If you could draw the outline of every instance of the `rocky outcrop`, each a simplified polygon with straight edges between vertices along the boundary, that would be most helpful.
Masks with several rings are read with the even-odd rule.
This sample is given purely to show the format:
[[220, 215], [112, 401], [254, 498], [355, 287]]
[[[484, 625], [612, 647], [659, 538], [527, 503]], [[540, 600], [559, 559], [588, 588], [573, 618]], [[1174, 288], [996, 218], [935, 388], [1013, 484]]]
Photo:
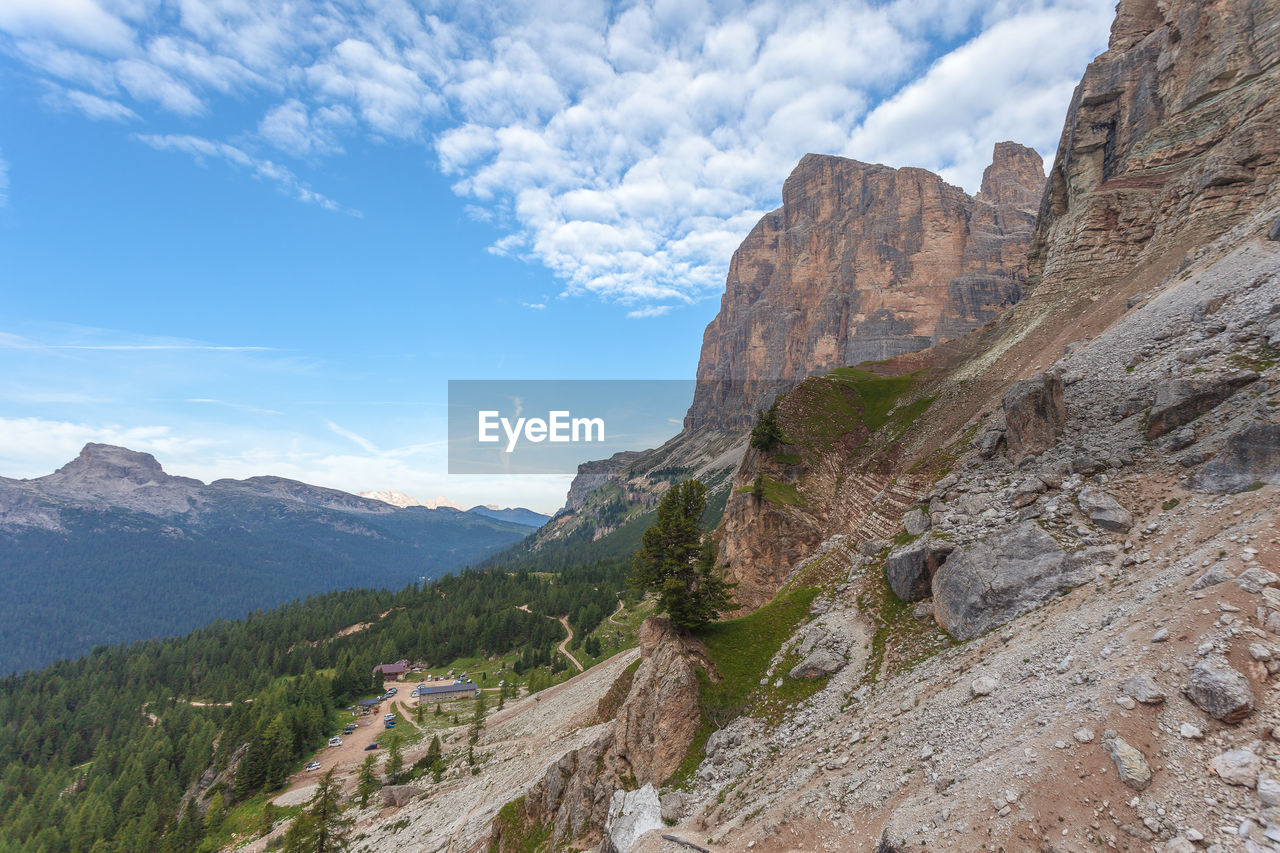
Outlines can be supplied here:
[[1041, 453], [1054, 445], [1066, 421], [1066, 411], [1061, 380], [1058, 374], [1047, 372], [1016, 383], [1009, 388], [1002, 400], [1006, 429], [1005, 437], [1010, 458], [1016, 462], [1028, 455]]
[[1092, 62], [1075, 90], [1041, 207], [1029, 258], [1029, 285], [1064, 292], [1085, 289], [1101, 293], [1138, 264], [1203, 243], [1254, 212], [1280, 176], [1280, 38], [1275, 2], [1225, 0], [1210, 7], [1193, 0], [1121, 0], [1107, 51]]
[[[642, 624], [639, 635], [641, 660], [631, 679], [631, 686], [614, 719], [592, 742], [561, 757], [523, 797], [523, 825], [551, 827], [552, 849], [562, 849], [571, 844], [579, 848], [599, 842], [607, 826], [616, 830], [615, 849], [626, 851], [630, 846], [619, 844], [631, 822], [626, 816], [661, 815], [655, 797], [650, 810], [648, 800], [614, 796], [642, 785], [660, 786], [682, 762], [701, 720], [696, 666], [703, 666], [714, 674], [714, 669], [697, 643], [680, 635], [665, 618], [650, 617]], [[490, 849], [507, 850], [501, 822], [493, 826]]]
[[571, 483], [562, 512], [571, 512], [580, 508], [591, 493], [617, 476], [643, 454], [637, 451], [624, 451], [615, 454], [606, 460], [589, 461], [579, 465], [576, 476]]
[[1190, 484], [1193, 489], [1214, 493], [1232, 493], [1242, 491], [1260, 483], [1280, 484], [1280, 424], [1258, 421], [1230, 436], [1221, 452], [1192, 477]]
[[693, 662], [695, 655], [665, 618], [649, 618], [643, 624], [639, 634], [642, 662], [634, 678], [631, 689], [616, 718], [614, 748], [618, 756], [625, 760], [638, 782], [661, 784], [680, 764], [700, 722], [698, 685]]
[[916, 601], [929, 597], [934, 576], [955, 548], [954, 544], [946, 540], [924, 535], [892, 551], [886, 559], [885, 566], [886, 577], [894, 594], [905, 601]]
[[1147, 438], [1153, 439], [1163, 435], [1189, 422], [1220, 404], [1237, 390], [1257, 380], [1259, 375], [1252, 371], [1237, 371], [1232, 373], [1196, 379], [1173, 379], [1157, 384], [1155, 400], [1148, 417], [1147, 428]]
[[933, 578], [934, 616], [942, 628], [956, 638], [970, 639], [1033, 609], [1092, 577], [1091, 573], [1076, 560], [1070, 558], [1061, 546], [1034, 522], [1024, 522], [1007, 533], [996, 535], [956, 550]]
[[838, 367], [915, 351], [969, 332], [1021, 297], [1027, 243], [1044, 182], [1042, 161], [1035, 151], [1009, 141], [997, 145], [976, 198], [922, 168], [895, 169], [832, 156], [806, 155], [784, 184], [782, 207], [764, 216], [733, 255], [720, 311], [705, 331], [697, 375], [698, 386], [685, 427], [746, 428], [775, 395], [805, 378]]
[[601, 853], [629, 853], [638, 838], [647, 832], [664, 826], [659, 798], [652, 784], [647, 784], [635, 791], [615, 791], [610, 802], [608, 821], [603, 842], [600, 847]]

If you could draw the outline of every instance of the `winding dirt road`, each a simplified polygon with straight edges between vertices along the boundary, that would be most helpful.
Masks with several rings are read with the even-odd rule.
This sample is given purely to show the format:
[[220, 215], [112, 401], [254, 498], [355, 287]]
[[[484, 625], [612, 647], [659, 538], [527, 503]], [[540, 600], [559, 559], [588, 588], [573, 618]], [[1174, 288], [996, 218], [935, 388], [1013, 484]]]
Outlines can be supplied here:
[[558, 648], [559, 652], [575, 665], [579, 672], [583, 672], [585, 667], [569, 652], [567, 646], [572, 640], [574, 635], [569, 623], [567, 616], [562, 616], [558, 620], [566, 630], [567, 634], [567, 638], [561, 642]]

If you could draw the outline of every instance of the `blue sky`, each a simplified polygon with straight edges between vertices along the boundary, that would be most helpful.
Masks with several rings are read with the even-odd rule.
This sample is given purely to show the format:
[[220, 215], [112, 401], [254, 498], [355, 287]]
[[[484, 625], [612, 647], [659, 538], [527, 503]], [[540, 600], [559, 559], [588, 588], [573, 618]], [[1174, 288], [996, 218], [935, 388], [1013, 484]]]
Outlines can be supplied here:
[[973, 192], [995, 141], [1014, 138], [1052, 156], [1070, 92], [1087, 62], [1105, 47], [1111, 2], [697, 2], [468, 4], [373, 2], [280, 4], [257, 0], [4, 0], [0, 13], [0, 476], [39, 476], [68, 460], [86, 440], [112, 441], [155, 453], [170, 471], [205, 478], [274, 473], [350, 490], [394, 488], [419, 496], [557, 508], [568, 478], [449, 478], [444, 471], [445, 388], [448, 378], [690, 378], [734, 248], [762, 213], [777, 205], [787, 172], [809, 150], [932, 169]]

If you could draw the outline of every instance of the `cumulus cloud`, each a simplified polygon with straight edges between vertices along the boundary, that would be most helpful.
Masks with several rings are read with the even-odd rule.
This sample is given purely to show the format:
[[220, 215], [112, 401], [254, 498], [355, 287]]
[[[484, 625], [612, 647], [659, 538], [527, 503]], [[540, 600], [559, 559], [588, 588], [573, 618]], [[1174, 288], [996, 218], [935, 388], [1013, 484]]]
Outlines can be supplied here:
[[1051, 154], [1072, 87], [1089, 59], [1104, 47], [1112, 0], [757, 0], [712, 4], [635, 0], [616, 7], [599, 0], [537, 0], [519, 5], [471, 4], [431, 13], [399, 1], [280, 5], [266, 0], [178, 0], [164, 7], [139, 0], [12, 0], [0, 7], [0, 25], [11, 52], [39, 75], [74, 88], [76, 107], [92, 117], [134, 120], [144, 106], [179, 116], [240, 116], [248, 103], [254, 118], [221, 140], [150, 132], [137, 137], [153, 147], [226, 161], [306, 202], [339, 209], [283, 165], [252, 154], [262, 144], [311, 163], [342, 155], [352, 140], [427, 145], [471, 216], [503, 230], [490, 251], [544, 265], [563, 281], [565, 294], [586, 294], [623, 304], [632, 313], [699, 300], [722, 286], [730, 255], [758, 218], [779, 201], [782, 180], [804, 153], [813, 151], [938, 170], [949, 180], [974, 192], [995, 141], [1014, 138]]
[[153, 454], [160, 458], [192, 455], [212, 445], [211, 440], [183, 437], [175, 434], [172, 427], [164, 425], [123, 426], [112, 424], [93, 424], [37, 418], [0, 418], [0, 469], [9, 477], [32, 477], [44, 475], [74, 458], [87, 442], [96, 442], [117, 445]]

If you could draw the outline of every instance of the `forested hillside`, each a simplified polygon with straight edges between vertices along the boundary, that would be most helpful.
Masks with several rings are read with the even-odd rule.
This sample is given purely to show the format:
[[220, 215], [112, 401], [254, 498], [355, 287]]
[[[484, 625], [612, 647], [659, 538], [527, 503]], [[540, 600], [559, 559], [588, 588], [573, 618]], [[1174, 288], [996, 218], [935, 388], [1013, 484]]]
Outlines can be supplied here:
[[[589, 567], [575, 566], [554, 575], [494, 568], [473, 570], [398, 592], [355, 590], [322, 595], [238, 621], [219, 621], [184, 637], [95, 649], [90, 656], [0, 680], [0, 849], [11, 851], [130, 853], [141, 850], [199, 851], [207, 827], [194, 809], [183, 808], [183, 791], [209, 767], [224, 767], [248, 744], [233, 787], [222, 795], [227, 805], [278, 785], [331, 732], [335, 709], [375, 690], [370, 671], [376, 663], [406, 657], [439, 667], [459, 657], [518, 653], [529, 663], [543, 662], [565, 633], [550, 616], [569, 615], [576, 635], [584, 636], [615, 607], [630, 561], [620, 558]], [[340, 629], [362, 622], [372, 623], [366, 630], [338, 637]]]

